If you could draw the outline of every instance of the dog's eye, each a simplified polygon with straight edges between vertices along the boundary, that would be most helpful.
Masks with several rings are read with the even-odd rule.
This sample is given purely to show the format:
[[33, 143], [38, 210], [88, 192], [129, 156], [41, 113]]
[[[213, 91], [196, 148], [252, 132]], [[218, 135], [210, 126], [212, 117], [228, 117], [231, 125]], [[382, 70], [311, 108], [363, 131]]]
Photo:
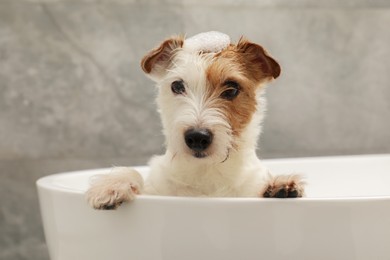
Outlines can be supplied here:
[[181, 94], [185, 93], [185, 89], [184, 82], [182, 80], [178, 80], [171, 83], [171, 89], [173, 93], [177, 94]]
[[221, 98], [223, 98], [229, 100], [233, 100], [239, 93], [240, 92], [240, 88], [238, 83], [234, 81], [227, 81], [223, 84], [228, 88], [223, 92], [222, 91]]

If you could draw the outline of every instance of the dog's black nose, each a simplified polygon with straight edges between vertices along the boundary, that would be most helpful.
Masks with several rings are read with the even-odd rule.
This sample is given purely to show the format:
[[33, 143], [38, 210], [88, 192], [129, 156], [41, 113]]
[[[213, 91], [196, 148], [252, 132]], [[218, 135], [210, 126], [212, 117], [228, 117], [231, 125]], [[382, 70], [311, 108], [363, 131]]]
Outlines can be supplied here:
[[205, 129], [190, 129], [185, 132], [185, 141], [188, 147], [194, 151], [197, 152], [201, 152], [205, 150], [209, 147], [212, 142], [213, 135], [212, 134], [209, 130]]

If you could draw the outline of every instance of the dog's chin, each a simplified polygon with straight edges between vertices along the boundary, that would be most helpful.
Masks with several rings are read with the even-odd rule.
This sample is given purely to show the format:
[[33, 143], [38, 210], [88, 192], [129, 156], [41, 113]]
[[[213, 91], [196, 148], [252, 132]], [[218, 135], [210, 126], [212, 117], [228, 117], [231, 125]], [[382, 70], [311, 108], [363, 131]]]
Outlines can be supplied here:
[[229, 148], [226, 153], [225, 155], [219, 156], [213, 155], [206, 152], [200, 152], [192, 151], [190, 154], [191, 157], [195, 159], [202, 159], [206, 161], [210, 161], [209, 160], [222, 163], [226, 162], [229, 158], [230, 152]]

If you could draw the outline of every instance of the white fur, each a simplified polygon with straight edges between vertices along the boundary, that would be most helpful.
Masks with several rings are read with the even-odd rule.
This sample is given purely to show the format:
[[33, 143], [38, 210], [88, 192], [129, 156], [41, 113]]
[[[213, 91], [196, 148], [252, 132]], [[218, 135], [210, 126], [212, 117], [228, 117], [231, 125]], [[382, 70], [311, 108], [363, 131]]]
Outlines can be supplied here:
[[[206, 91], [206, 79], [205, 70], [211, 61], [209, 57], [205, 56], [201, 56], [191, 52], [189, 53], [183, 51], [176, 54], [174, 62], [174, 68], [170, 70], [165, 78], [157, 83], [159, 91], [157, 102], [159, 109], [166, 138], [167, 151], [180, 157], [190, 153], [184, 142], [183, 134], [189, 127], [208, 128], [213, 132], [215, 137], [211, 149], [211, 154], [210, 158], [221, 162], [227, 157], [227, 151], [230, 147], [231, 141], [231, 130], [229, 125], [223, 117], [223, 114], [212, 104], [217, 100], [207, 100], [204, 94]], [[171, 91], [171, 82], [178, 79], [182, 79], [185, 83], [186, 87], [186, 94], [174, 96]]]
[[[257, 111], [249, 125], [238, 139], [233, 140], [232, 130], [227, 120], [223, 115], [212, 103], [217, 101], [205, 99], [206, 85], [206, 70], [212, 61], [212, 55], [207, 56], [187, 51], [178, 51], [173, 60], [174, 65], [163, 79], [157, 82], [159, 93], [157, 100], [166, 138], [167, 151], [164, 155], [154, 157], [150, 162], [151, 171], [145, 186], [145, 193], [150, 194], [183, 196], [240, 197], [254, 197], [259, 196], [261, 189], [265, 184], [267, 176], [267, 171], [260, 162], [255, 153], [256, 141], [260, 131], [260, 126], [263, 116], [262, 109], [265, 105], [261, 92], [257, 92], [258, 100]], [[201, 159], [194, 158], [186, 145], [183, 137], [184, 131], [190, 127], [207, 128], [214, 132], [214, 140], [210, 148], [210, 156]], [[172, 95], [170, 85], [173, 80], [182, 79], [186, 84], [186, 95], [180, 96]], [[239, 148], [233, 149], [233, 141]]]

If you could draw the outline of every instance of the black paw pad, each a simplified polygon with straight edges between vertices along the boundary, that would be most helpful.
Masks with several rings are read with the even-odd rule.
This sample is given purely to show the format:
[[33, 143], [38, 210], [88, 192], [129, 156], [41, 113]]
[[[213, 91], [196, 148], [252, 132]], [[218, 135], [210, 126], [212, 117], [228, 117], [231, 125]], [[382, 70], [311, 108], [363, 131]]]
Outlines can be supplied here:
[[288, 196], [288, 189], [283, 188], [281, 189], [275, 193], [273, 197], [276, 198], [287, 198]]
[[98, 209], [107, 210], [114, 210], [118, 208], [123, 202], [118, 202], [116, 203], [104, 205], [103, 205]]
[[263, 197], [268, 198], [296, 198], [301, 197], [301, 196], [298, 191], [295, 187], [287, 187], [289, 186], [283, 187], [277, 190], [277, 188], [271, 186], [270, 185], [264, 193], [263, 192]]
[[290, 198], [297, 198], [299, 194], [297, 190], [295, 189], [291, 190], [289, 190], [288, 195], [287, 197]]

